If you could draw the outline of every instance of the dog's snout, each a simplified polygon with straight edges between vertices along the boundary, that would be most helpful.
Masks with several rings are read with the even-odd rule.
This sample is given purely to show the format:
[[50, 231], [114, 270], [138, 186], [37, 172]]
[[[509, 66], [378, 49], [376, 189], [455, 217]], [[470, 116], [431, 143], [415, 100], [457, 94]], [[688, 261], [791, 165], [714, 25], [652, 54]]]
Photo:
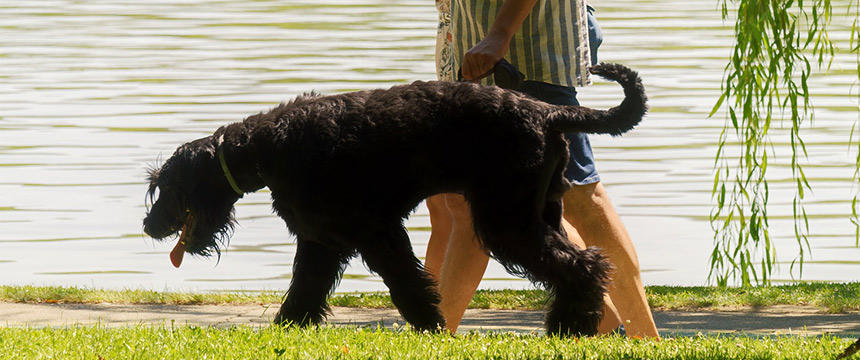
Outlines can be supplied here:
[[147, 215], [147, 216], [143, 221], [143, 231], [148, 235], [154, 238], [158, 238], [161, 232], [157, 231], [156, 232], [156, 227], [151, 219], [149, 215]]
[[177, 231], [178, 226], [168, 221], [158, 218], [155, 213], [150, 213], [143, 219], [143, 232], [155, 239], [161, 239], [171, 235]]

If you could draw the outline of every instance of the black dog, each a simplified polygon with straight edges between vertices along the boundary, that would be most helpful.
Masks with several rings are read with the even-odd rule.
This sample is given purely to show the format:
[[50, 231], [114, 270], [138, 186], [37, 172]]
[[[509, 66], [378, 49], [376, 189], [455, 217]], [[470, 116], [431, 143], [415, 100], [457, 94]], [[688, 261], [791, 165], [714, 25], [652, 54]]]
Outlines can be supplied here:
[[436, 331], [444, 326], [435, 285], [413, 253], [403, 221], [425, 197], [442, 192], [462, 192], [471, 205], [475, 229], [484, 247], [510, 272], [544, 285], [553, 296], [545, 325], [551, 334], [594, 334], [601, 315], [610, 266], [596, 249], [579, 249], [567, 241], [561, 225], [561, 196], [571, 186], [562, 175], [569, 157], [563, 132], [622, 134], [637, 124], [646, 111], [644, 90], [636, 73], [622, 65], [600, 64], [590, 71], [622, 84], [626, 97], [619, 106], [604, 111], [575, 106], [554, 106], [533, 99], [521, 93], [467, 83], [417, 82], [384, 90], [363, 91], [329, 96], [306, 95], [266, 112], [220, 128], [213, 135], [182, 145], [161, 168], [150, 172], [149, 199], [160, 193], [144, 220], [144, 232], [160, 240], [182, 231], [170, 259], [178, 267], [184, 252], [207, 256], [223, 247], [233, 226], [233, 205], [244, 193], [270, 187], [274, 209], [298, 239], [292, 282], [274, 322], [301, 325], [320, 323], [329, 310], [326, 299], [338, 282], [349, 259], [359, 253], [370, 270], [380, 275], [390, 290], [391, 298], [404, 318], [417, 329]]

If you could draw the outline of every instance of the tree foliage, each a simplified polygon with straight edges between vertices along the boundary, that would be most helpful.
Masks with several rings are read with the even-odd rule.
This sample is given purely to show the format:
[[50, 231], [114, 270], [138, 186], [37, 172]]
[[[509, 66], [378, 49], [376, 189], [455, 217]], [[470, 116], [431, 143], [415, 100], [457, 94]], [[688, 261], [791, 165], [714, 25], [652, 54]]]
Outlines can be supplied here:
[[[720, 0], [724, 20], [736, 15], [734, 30], [736, 39], [730, 62], [726, 67], [721, 96], [714, 107], [711, 116], [725, 106], [727, 118], [720, 136], [714, 165], [715, 173], [712, 195], [716, 202], [710, 217], [714, 238], [709, 279], [722, 286], [735, 283], [745, 286], [770, 284], [776, 261], [776, 251], [768, 226], [768, 205], [770, 193], [767, 179], [768, 161], [774, 156], [770, 130], [775, 121], [790, 125], [791, 171], [794, 181], [795, 194], [793, 199], [794, 235], [801, 250], [792, 263], [792, 274], [796, 268], [801, 276], [804, 262], [810, 250], [808, 217], [804, 203], [805, 196], [811, 188], [800, 161], [808, 156], [800, 127], [813, 117], [808, 82], [814, 70], [828, 67], [836, 49], [828, 34], [833, 8], [830, 0], [797, 1], [791, 0]], [[851, 50], [856, 54], [858, 50], [857, 0], [852, 0], [847, 7], [855, 19], [851, 35]], [[855, 195], [852, 210], [857, 237], [860, 240], [860, 206]], [[854, 177], [855, 183], [860, 183], [860, 152], [858, 152]], [[860, 80], [860, 62], [858, 62], [858, 80]], [[852, 132], [852, 139], [860, 134]]]

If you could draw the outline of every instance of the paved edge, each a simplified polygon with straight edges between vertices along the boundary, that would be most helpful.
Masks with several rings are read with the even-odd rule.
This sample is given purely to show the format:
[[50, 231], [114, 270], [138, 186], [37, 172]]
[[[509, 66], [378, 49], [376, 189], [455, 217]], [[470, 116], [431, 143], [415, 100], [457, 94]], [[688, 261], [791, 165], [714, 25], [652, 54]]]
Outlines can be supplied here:
[[[6, 303], [0, 302], [0, 326], [15, 327], [31, 327], [98, 326], [113, 327], [142, 325], [151, 326], [189, 325], [222, 327], [239, 325], [268, 326], [279, 308], [279, 304], [235, 305], [148, 305], [126, 304], [50, 304]], [[822, 313], [819, 308], [795, 306], [774, 306], [760, 309], [748, 309], [740, 311], [654, 311], [654, 316], [660, 332], [665, 336], [684, 336], [704, 334], [776, 335], [813, 335], [829, 334], [846, 337], [860, 337], [860, 312], [837, 314]], [[542, 334], [543, 311], [468, 309], [457, 333], [498, 331]], [[326, 323], [338, 326], [383, 326], [390, 329], [406, 323], [395, 309], [375, 309], [336, 307]]]

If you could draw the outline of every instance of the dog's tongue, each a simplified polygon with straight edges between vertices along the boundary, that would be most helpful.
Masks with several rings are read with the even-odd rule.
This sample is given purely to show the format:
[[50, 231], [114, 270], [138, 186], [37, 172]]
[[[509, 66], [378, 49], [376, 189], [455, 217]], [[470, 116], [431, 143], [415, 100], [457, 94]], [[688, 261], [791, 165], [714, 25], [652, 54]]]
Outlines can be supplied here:
[[182, 262], [186, 246], [185, 238], [188, 231], [190, 220], [190, 215], [188, 220], [183, 227], [178, 241], [173, 249], [170, 253], [170, 260], [174, 267], [179, 268]]
[[[170, 253], [170, 260], [174, 267], [179, 268], [183, 260], [185, 249], [185, 244], [181, 235], [180, 239]], [[184, 236], [184, 231], [183, 234]]]

